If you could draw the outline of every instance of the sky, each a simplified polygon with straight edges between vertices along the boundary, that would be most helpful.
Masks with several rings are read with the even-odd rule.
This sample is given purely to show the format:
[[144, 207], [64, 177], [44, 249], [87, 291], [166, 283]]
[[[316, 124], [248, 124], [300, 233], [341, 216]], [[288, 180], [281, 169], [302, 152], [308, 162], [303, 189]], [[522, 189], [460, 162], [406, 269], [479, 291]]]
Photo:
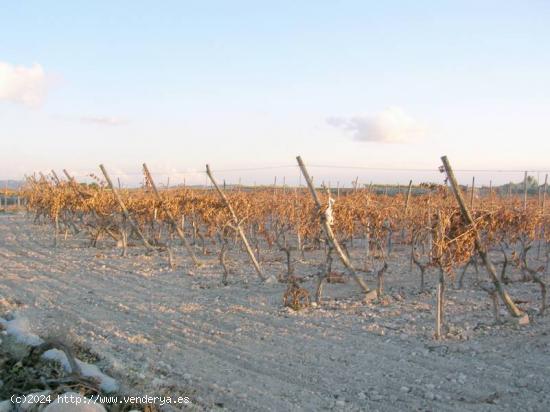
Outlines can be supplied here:
[[525, 169], [540, 178], [550, 166], [550, 2], [543, 0], [507, 1], [276, 1], [52, 1], [3, 2], [0, 15], [0, 179], [19, 178], [34, 172], [67, 169], [84, 181], [89, 173], [99, 174], [100, 163], [129, 186], [139, 181], [143, 161], [160, 181], [203, 183], [206, 162], [220, 179], [250, 183], [298, 182], [295, 155], [301, 155], [316, 179], [346, 186], [358, 175], [361, 182], [402, 183], [443, 179], [436, 171], [442, 155], [447, 155], [464, 183], [474, 174], [479, 183], [521, 181]]

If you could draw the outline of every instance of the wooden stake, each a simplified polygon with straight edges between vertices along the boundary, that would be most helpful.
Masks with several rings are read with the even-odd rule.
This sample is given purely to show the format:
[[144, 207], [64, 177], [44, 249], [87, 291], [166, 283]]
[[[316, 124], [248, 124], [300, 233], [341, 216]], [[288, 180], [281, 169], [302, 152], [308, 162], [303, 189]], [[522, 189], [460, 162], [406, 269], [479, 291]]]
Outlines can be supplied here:
[[404, 211], [406, 215], [408, 208], [410, 200], [412, 189], [412, 179], [410, 179], [408, 187], [406, 197]]
[[331, 227], [324, 213], [322, 213], [322, 205], [305, 166], [300, 156], [297, 156], [297, 161], [315, 203], [320, 216], [320, 221], [328, 240], [333, 246], [339, 257], [344, 265], [350, 272], [353, 277], [362, 290], [366, 293], [370, 292], [370, 288], [368, 286], [357, 274], [350, 260], [344, 252], [338, 241], [335, 237]]
[[546, 196], [548, 185], [548, 174], [546, 174], [545, 177], [545, 181], [543, 186], [542, 201], [541, 206], [542, 212], [544, 215], [545, 208]]
[[68, 173], [66, 169], [63, 169], [63, 172], [67, 178], [69, 182], [69, 184], [73, 189], [77, 195], [82, 201], [83, 198], [82, 194], [78, 189], [78, 187], [76, 182], [74, 178]]
[[259, 264], [255, 257], [240, 223], [237, 216], [228, 199], [224, 193], [219, 187], [211, 172], [209, 165], [207, 163], [206, 168], [206, 172], [211, 181], [223, 202], [229, 211], [231, 215], [236, 230], [239, 235], [252, 262], [256, 272], [260, 279], [264, 281], [267, 279], [263, 274]]
[[[541, 215], [544, 216], [545, 208], [546, 194], [548, 182], [548, 174], [546, 174], [545, 177], [545, 181], [541, 191], [542, 191], [541, 196], [540, 205]], [[537, 258], [540, 258], [542, 243], [544, 239], [545, 232], [545, 228], [544, 223], [541, 223], [540, 234], [539, 238], [538, 247]]]
[[116, 200], [119, 205], [124, 216], [130, 224], [132, 228], [142, 241], [145, 247], [149, 250], [154, 250], [154, 247], [148, 242], [139, 228], [130, 215], [118, 191], [114, 186], [104, 166], [102, 164], [99, 166], [108, 184], [111, 189]]
[[476, 176], [472, 177], [472, 184], [470, 198], [470, 208], [473, 209], [474, 196], [475, 190], [475, 177]]
[[475, 230], [474, 221], [470, 211], [466, 205], [452, 169], [447, 157], [443, 156], [441, 159], [453, 193], [456, 199], [463, 217], [467, 225], [471, 225], [474, 230], [475, 236], [475, 247], [480, 256], [495, 287], [495, 288], [510, 314], [514, 317], [522, 317], [526, 315], [518, 308], [501, 283], [497, 276], [496, 270], [492, 262], [489, 258], [485, 247], [482, 243], [479, 233]]
[[57, 175], [55, 171], [52, 168], [51, 172], [54, 178], [54, 180], [58, 186], [60, 184], [60, 180]]
[[179, 226], [171, 212], [166, 206], [166, 205], [159, 193], [149, 170], [146, 164], [143, 162], [143, 168], [155, 196], [165, 211], [171, 223], [175, 229], [178, 236], [182, 242], [186, 250], [190, 256], [195, 266], [201, 266], [201, 262], [197, 258], [193, 250], [187, 240], [184, 233], [182, 228]]
[[525, 176], [523, 178], [523, 210], [527, 210], [527, 172], [525, 172]]

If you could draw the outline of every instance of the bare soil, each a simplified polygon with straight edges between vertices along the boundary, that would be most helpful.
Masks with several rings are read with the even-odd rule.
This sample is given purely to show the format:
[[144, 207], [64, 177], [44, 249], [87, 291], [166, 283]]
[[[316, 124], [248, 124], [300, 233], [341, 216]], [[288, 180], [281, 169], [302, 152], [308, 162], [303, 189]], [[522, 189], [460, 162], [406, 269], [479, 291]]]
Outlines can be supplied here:
[[[508, 287], [513, 297], [523, 302], [520, 306], [530, 314], [531, 324], [520, 327], [503, 312], [504, 323], [496, 325], [487, 293], [472, 286], [474, 279], [486, 277], [482, 267], [479, 274], [469, 270], [463, 291], [448, 285], [446, 316], [449, 328], [444, 341], [433, 340], [436, 272], [427, 274], [428, 292], [420, 293], [418, 269], [409, 267], [408, 250], [397, 245], [386, 276], [386, 297], [380, 302], [364, 303], [355, 283], [326, 285], [324, 304], [297, 312], [282, 306], [285, 283], [261, 284], [242, 251], [232, 250], [227, 254], [233, 270], [227, 286], [222, 285], [222, 270], [214, 253], [201, 259], [208, 263], [199, 269], [193, 268], [182, 247], [177, 247], [177, 269], [168, 271], [165, 257], [149, 256], [139, 247], [130, 248], [130, 256], [123, 258], [111, 241], [102, 241], [97, 249], [89, 247], [85, 236], [70, 236], [54, 249], [51, 226], [33, 224], [23, 215], [0, 215], [0, 315], [16, 312], [30, 320], [34, 332], [42, 336], [66, 336], [99, 357], [103, 370], [120, 381], [125, 391], [134, 394], [190, 396], [196, 409], [271, 411], [327, 410], [366, 411], [504, 411], [550, 411], [550, 316], [537, 316], [540, 294], [536, 284], [515, 282]], [[307, 262], [297, 262], [296, 274], [310, 279], [302, 284], [314, 296], [316, 274], [323, 259], [320, 252], [306, 253]], [[280, 275], [286, 271], [283, 252], [265, 252], [261, 263], [267, 274]], [[365, 279], [374, 287], [374, 277], [368, 274]], [[359, 250], [352, 252], [359, 263]]]

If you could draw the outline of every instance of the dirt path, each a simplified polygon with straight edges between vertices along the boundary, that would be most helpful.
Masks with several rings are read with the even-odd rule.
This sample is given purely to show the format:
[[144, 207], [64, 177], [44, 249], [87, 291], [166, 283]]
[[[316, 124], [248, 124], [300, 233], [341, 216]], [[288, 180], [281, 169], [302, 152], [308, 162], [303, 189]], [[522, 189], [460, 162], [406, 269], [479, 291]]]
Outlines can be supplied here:
[[[550, 329], [548, 317], [519, 330], [511, 325], [493, 327], [487, 299], [482, 292], [450, 291], [449, 296], [449, 318], [460, 326], [460, 333], [471, 339], [450, 339], [437, 344], [431, 338], [433, 295], [413, 293], [416, 277], [406, 273], [405, 264], [395, 263], [386, 281], [390, 296], [403, 286], [406, 292], [404, 301], [393, 300], [386, 306], [361, 304], [352, 284], [328, 288], [327, 294], [340, 300], [328, 299], [325, 306], [296, 313], [281, 308], [282, 284], [266, 285], [258, 283], [244, 257], [233, 261], [240, 276], [233, 276], [231, 284], [225, 287], [220, 284], [220, 268], [215, 265], [215, 257], [210, 258], [211, 265], [193, 271], [182, 250], [178, 250], [178, 269], [172, 272], [166, 270], [165, 258], [145, 256], [141, 250], [131, 250], [131, 258], [119, 258], [119, 251], [111, 246], [99, 249], [89, 248], [84, 239], [69, 239], [54, 250], [51, 227], [33, 225], [19, 216], [0, 216], [0, 302], [26, 316], [38, 334], [68, 334], [83, 342], [102, 357], [108, 371], [136, 393], [190, 395], [201, 405], [209, 409], [217, 404], [232, 410], [366, 410], [370, 411], [439, 410], [522, 410], [545, 411], [550, 408]], [[521, 285], [517, 293], [534, 299], [536, 288]], [[284, 267], [273, 257], [269, 270], [274, 273]], [[313, 283], [305, 283], [306, 287], [313, 291]]]

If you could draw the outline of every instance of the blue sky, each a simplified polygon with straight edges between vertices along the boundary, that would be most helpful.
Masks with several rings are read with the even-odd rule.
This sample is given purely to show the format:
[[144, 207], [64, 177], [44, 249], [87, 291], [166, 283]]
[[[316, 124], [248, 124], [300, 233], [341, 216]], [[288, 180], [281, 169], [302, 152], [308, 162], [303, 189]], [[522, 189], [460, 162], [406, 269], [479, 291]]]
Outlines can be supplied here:
[[[34, 171], [67, 168], [78, 174], [96, 170], [101, 162], [130, 183], [144, 160], [163, 177], [171, 174], [173, 180], [202, 181], [201, 173], [206, 162], [218, 170], [291, 165], [298, 153], [310, 164], [391, 168], [436, 169], [441, 155], [446, 153], [458, 169], [549, 169], [550, 129], [550, 3], [546, 1], [396, 1], [380, 2], [358, 1], [215, 1], [141, 2], [28, 1], [4, 3], [0, 16], [0, 129], [0, 178], [15, 177]], [[317, 168], [314, 172], [320, 178], [347, 181], [360, 174], [362, 181], [406, 182], [410, 179], [440, 178], [434, 173]], [[299, 174], [292, 168], [220, 173], [229, 180], [271, 181], [274, 175], [287, 175], [289, 182]], [[479, 179], [520, 180], [521, 174], [478, 173]], [[18, 94], [39, 87], [41, 92], [31, 104]]]

